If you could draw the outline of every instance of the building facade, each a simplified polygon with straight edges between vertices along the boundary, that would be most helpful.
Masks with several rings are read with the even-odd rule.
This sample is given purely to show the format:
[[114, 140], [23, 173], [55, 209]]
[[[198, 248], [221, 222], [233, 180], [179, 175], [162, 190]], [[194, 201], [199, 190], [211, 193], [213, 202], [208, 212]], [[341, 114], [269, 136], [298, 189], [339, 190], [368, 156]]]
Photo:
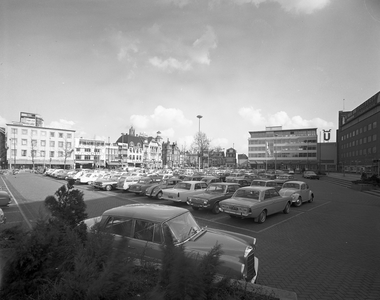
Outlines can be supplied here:
[[226, 158], [225, 160], [227, 169], [228, 168], [236, 168], [237, 166], [237, 161], [236, 157], [237, 153], [235, 149], [233, 148], [228, 148], [226, 151]]
[[376, 138], [380, 135], [380, 129], [379, 125], [380, 119], [380, 91], [351, 111], [339, 111], [338, 117], [339, 123], [337, 132], [338, 156], [339, 171], [344, 172], [363, 172], [379, 174], [380, 144], [380, 139]]
[[34, 126], [28, 125], [18, 122], [6, 124], [6, 143], [8, 166], [10, 168], [30, 168], [44, 167], [71, 168], [74, 166], [74, 151], [75, 139], [74, 141], [75, 130], [60, 129]]
[[281, 125], [272, 127], [266, 127], [266, 131], [255, 131], [249, 132], [250, 136], [248, 140], [248, 159], [251, 167], [258, 169], [288, 169], [297, 171], [308, 170], [318, 170], [317, 149], [317, 143], [318, 139], [317, 132], [317, 128], [283, 130]]

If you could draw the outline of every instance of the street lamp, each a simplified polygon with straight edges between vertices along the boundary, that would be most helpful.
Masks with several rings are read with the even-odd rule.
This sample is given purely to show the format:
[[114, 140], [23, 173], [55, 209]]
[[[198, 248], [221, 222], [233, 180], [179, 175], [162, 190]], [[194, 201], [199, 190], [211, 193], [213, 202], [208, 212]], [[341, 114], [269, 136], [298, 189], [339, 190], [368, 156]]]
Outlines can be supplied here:
[[201, 153], [202, 141], [201, 142], [200, 131], [200, 121], [202, 117], [201, 115], [197, 115], [197, 117], [199, 120], [199, 130], [198, 134], [199, 132], [198, 136], [200, 145], [198, 158], [199, 162], [198, 163], [198, 171], [200, 171], [201, 161], [201, 156], [200, 158]]
[[275, 165], [275, 173], [276, 175], [277, 166], [277, 162], [276, 147], [276, 140], [277, 134], [274, 134], [274, 149]]
[[124, 147], [124, 133], [121, 133], [122, 137], [122, 141], [121, 154], [121, 160], [122, 170], [124, 166], [123, 164], [124, 158], [123, 154], [124, 155], [123, 151]]

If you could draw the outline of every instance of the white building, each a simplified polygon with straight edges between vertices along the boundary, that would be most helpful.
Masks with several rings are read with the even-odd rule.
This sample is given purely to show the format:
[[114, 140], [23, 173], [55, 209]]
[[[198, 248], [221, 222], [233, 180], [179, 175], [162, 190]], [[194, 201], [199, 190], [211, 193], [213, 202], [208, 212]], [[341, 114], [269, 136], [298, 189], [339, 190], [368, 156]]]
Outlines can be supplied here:
[[74, 140], [75, 130], [59, 129], [55, 128], [39, 127], [18, 122], [6, 124], [6, 144], [8, 164], [10, 168], [26, 168], [47, 167], [70, 168], [74, 167]]

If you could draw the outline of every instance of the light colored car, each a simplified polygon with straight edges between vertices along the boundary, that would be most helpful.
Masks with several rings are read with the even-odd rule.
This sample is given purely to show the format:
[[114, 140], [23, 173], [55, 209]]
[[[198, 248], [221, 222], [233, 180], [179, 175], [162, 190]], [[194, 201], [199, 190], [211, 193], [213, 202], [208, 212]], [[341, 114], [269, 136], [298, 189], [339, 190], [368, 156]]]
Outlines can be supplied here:
[[249, 186], [238, 189], [230, 199], [223, 200], [219, 204], [221, 210], [232, 217], [249, 218], [253, 218], [255, 222], [264, 223], [268, 215], [271, 215], [282, 211], [285, 215], [289, 213], [292, 200], [293, 199], [289, 196], [282, 197], [274, 187]]
[[121, 206], [106, 211], [99, 217], [85, 220], [88, 230], [95, 230], [112, 234], [116, 241], [126, 238], [129, 253], [135, 257], [143, 257], [146, 261], [161, 262], [163, 257], [163, 248], [166, 233], [171, 234], [175, 246], [184, 248], [185, 252], [197, 259], [202, 255], [206, 254], [216, 245], [220, 245], [222, 252], [220, 259], [221, 263], [218, 267], [217, 273], [222, 276], [226, 276], [237, 279], [242, 279], [254, 283], [258, 273], [258, 260], [255, 256], [256, 239], [250, 236], [227, 231], [200, 227], [192, 215], [187, 209], [173, 206], [152, 204], [143, 204], [139, 203]]
[[79, 182], [82, 184], [86, 184], [90, 185], [95, 181], [99, 178], [98, 177], [103, 175], [102, 173], [96, 172], [91, 172], [93, 173], [88, 173], [83, 176], [81, 176]]
[[0, 224], [2, 224], [6, 223], [6, 217], [2, 209], [0, 207]]
[[211, 183], [207, 188], [205, 192], [200, 194], [188, 197], [187, 204], [191, 206], [195, 210], [202, 209], [211, 210], [212, 213], [217, 214], [220, 212], [219, 206], [219, 202], [226, 199], [231, 198], [235, 191], [240, 188], [240, 185], [236, 183], [228, 183], [220, 182], [218, 183]]
[[310, 179], [315, 179], [319, 180], [320, 177], [313, 171], [305, 171], [302, 176], [303, 178]]
[[11, 198], [8, 192], [4, 191], [0, 186], [0, 206], [8, 206], [11, 202]]
[[163, 191], [162, 199], [177, 202], [182, 202], [186, 203], [189, 197], [205, 192], [206, 189], [208, 185], [205, 182], [201, 181], [182, 181], [176, 185], [171, 189], [167, 189]]
[[146, 190], [145, 195], [149, 197], [156, 197], [157, 199], [161, 199], [163, 194], [163, 190], [167, 189], [172, 188], [177, 184], [182, 181], [182, 180], [176, 177], [172, 177], [170, 178], [164, 179], [159, 183], [149, 186]]
[[308, 184], [302, 181], [288, 181], [283, 184], [282, 189], [278, 192], [282, 196], [289, 196], [292, 198], [292, 202], [298, 207], [302, 205], [303, 202], [310, 202], [310, 203], [314, 201], [314, 195], [310, 188], [309, 188]]
[[94, 188], [95, 188], [108, 191], [115, 189], [118, 182], [119, 178], [128, 173], [116, 173], [112, 174], [109, 174], [100, 179], [97, 179], [93, 184]]
[[126, 175], [119, 177], [117, 184], [116, 185], [116, 189], [122, 190], [124, 191], [128, 191], [130, 186], [138, 182], [141, 178], [145, 177], [146, 176], [134, 175], [130, 175], [132, 176]]

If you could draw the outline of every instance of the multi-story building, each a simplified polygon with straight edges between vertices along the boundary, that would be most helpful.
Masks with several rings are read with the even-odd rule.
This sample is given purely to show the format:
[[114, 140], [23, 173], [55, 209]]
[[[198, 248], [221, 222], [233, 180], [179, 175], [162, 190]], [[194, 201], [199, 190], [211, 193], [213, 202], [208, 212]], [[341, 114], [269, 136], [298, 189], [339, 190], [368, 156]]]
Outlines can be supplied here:
[[281, 126], [275, 126], [273, 127], [266, 127], [266, 131], [255, 131], [249, 132], [250, 136], [248, 140], [248, 160], [252, 167], [259, 169], [278, 169], [307, 170], [318, 170], [317, 149], [317, 142], [318, 138], [317, 133], [317, 128], [297, 129], [283, 130]]
[[228, 168], [236, 168], [237, 164], [236, 154], [237, 154], [236, 150], [234, 148], [230, 148], [226, 150], [226, 158], [225, 160], [227, 169]]
[[6, 143], [8, 166], [11, 168], [25, 168], [48, 167], [71, 168], [74, 164], [74, 140], [75, 130], [60, 129], [43, 127], [38, 127], [33, 125], [29, 125], [19, 122], [15, 122], [6, 124]]
[[164, 167], [172, 168], [176, 168], [180, 166], [180, 157], [181, 152], [178, 146], [175, 142], [171, 143], [168, 138], [167, 143], [163, 142], [162, 145], [162, 163]]
[[380, 116], [380, 91], [351, 111], [340, 111], [338, 116], [339, 122], [337, 133], [338, 153], [338, 162], [340, 171], [349, 172], [364, 172], [379, 174], [380, 145], [380, 141], [377, 137], [380, 133], [380, 128], [379, 124]]
[[209, 155], [209, 167], [220, 167], [225, 166], [226, 162], [226, 159], [224, 151], [220, 150], [216, 149], [218, 150], [210, 150]]
[[6, 139], [6, 131], [4, 127], [0, 127], [0, 169], [6, 169], [8, 168], [7, 153], [6, 144], [7, 146]]
[[75, 168], [97, 168], [105, 166], [105, 142], [101, 140], [91, 139], [86, 139], [81, 137], [79, 138], [75, 138]]

